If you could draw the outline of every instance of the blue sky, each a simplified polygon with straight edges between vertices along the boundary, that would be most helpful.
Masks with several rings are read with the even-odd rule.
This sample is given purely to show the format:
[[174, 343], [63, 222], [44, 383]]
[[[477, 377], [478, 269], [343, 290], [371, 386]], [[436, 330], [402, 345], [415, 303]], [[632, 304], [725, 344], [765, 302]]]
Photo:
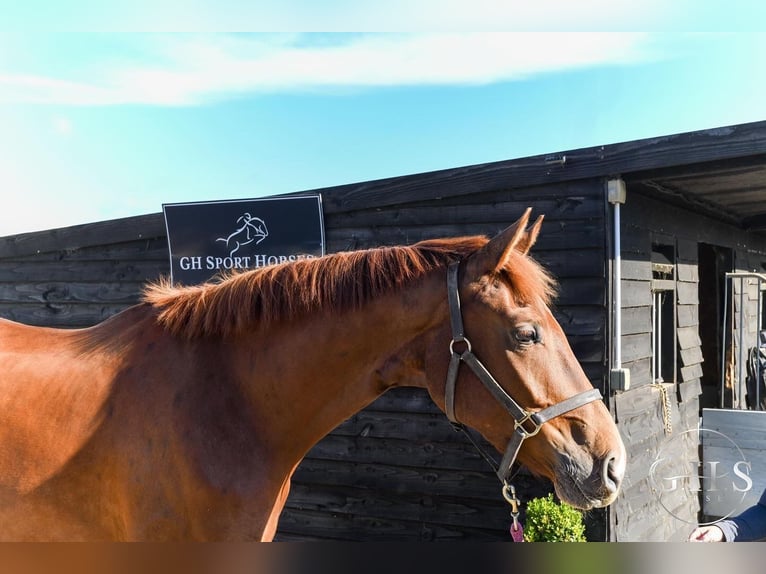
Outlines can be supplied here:
[[[694, 33], [663, 30], [650, 13], [621, 15], [658, 31], [629, 33], [616, 15], [612, 32], [548, 31], [489, 32], [474, 24], [471, 32], [456, 32], [446, 25], [431, 33], [398, 29], [396, 33], [218, 33], [199, 29], [182, 33], [105, 31], [97, 33], [60, 33], [37, 27], [34, 32], [0, 33], [0, 236], [160, 211], [163, 203], [257, 197], [637, 139], [766, 119], [766, 32], [725, 33], [699, 22]], [[60, 18], [57, 29], [68, 29]]]

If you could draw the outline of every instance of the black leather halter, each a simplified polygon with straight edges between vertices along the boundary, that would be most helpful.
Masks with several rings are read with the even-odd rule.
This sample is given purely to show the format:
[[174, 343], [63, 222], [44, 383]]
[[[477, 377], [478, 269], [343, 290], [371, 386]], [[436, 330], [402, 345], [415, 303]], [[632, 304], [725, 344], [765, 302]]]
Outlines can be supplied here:
[[[465, 336], [462, 319], [458, 289], [458, 277], [459, 261], [449, 265], [447, 276], [447, 285], [452, 335], [452, 340], [449, 346], [451, 356], [447, 375], [445, 391], [445, 412], [453, 427], [464, 432], [474, 445], [493, 467], [498, 477], [504, 486], [503, 494], [507, 496], [508, 482], [513, 464], [516, 459], [523, 441], [537, 434], [545, 422], [593, 401], [602, 399], [601, 392], [595, 388], [575, 395], [557, 404], [536, 412], [530, 412], [521, 407], [500, 385], [481, 362], [473, 353], [470, 341]], [[514, 420], [514, 431], [499, 465], [481, 447], [472, 437], [464, 425], [458, 421], [455, 415], [455, 389], [459, 368], [461, 361], [467, 365], [495, 398], [504, 406]], [[464, 350], [459, 352], [454, 349], [457, 344], [464, 345]]]

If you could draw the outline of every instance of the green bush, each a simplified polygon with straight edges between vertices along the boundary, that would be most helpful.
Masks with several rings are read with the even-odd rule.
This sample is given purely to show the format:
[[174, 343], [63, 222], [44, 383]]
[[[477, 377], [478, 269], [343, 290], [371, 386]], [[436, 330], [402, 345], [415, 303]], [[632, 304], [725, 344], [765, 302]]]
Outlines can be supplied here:
[[524, 539], [528, 542], [586, 542], [585, 525], [580, 511], [565, 503], [557, 503], [552, 493], [544, 498], [536, 498], [529, 501], [526, 510], [526, 518], [524, 526]]

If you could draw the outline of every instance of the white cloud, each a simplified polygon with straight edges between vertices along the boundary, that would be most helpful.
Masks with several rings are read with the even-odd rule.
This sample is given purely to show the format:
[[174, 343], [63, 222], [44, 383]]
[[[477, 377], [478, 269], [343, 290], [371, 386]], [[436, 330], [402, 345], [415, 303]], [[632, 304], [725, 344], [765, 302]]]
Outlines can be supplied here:
[[584, 67], [631, 63], [646, 58], [647, 35], [632, 33], [476, 33], [472, 34], [389, 34], [324, 36], [268, 35], [208, 35], [152, 37], [155, 52], [150, 60], [101, 62], [101, 73], [86, 80], [33, 74], [0, 74], [0, 102], [100, 105], [140, 104], [164, 106], [192, 105], [225, 99], [248, 93], [267, 93], [354, 87], [481, 84], [516, 80], [536, 74]]
[[60, 135], [65, 136], [70, 135], [73, 131], [73, 125], [72, 121], [68, 118], [63, 116], [57, 116], [52, 119], [52, 125], [54, 132]]
[[99, 105], [123, 103], [128, 103], [119, 99], [119, 90], [115, 86], [107, 87], [93, 83], [72, 81], [39, 75], [25, 74], [0, 74], [0, 104], [10, 103], [54, 104], [71, 105]]

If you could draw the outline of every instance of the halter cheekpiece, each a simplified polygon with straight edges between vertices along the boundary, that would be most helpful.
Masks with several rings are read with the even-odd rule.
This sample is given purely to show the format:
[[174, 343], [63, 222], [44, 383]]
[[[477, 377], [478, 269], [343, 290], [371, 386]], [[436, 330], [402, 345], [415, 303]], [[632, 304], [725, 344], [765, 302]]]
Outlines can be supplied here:
[[[470, 341], [465, 336], [463, 325], [458, 288], [458, 276], [459, 262], [454, 262], [448, 266], [447, 285], [452, 339], [449, 346], [450, 358], [445, 389], [445, 412], [454, 428], [463, 432], [494, 469], [503, 486], [503, 495], [508, 500], [512, 488], [508, 483], [513, 465], [524, 440], [537, 434], [545, 422], [593, 401], [602, 399], [601, 392], [595, 388], [578, 394], [540, 411], [533, 412], [525, 410], [504, 390], [480, 360], [474, 355]], [[455, 390], [460, 363], [465, 363], [489, 391], [506, 409], [514, 420], [514, 432], [499, 464], [476, 442], [463, 424], [458, 421], [455, 415]], [[463, 351], [457, 351], [458, 346]]]

